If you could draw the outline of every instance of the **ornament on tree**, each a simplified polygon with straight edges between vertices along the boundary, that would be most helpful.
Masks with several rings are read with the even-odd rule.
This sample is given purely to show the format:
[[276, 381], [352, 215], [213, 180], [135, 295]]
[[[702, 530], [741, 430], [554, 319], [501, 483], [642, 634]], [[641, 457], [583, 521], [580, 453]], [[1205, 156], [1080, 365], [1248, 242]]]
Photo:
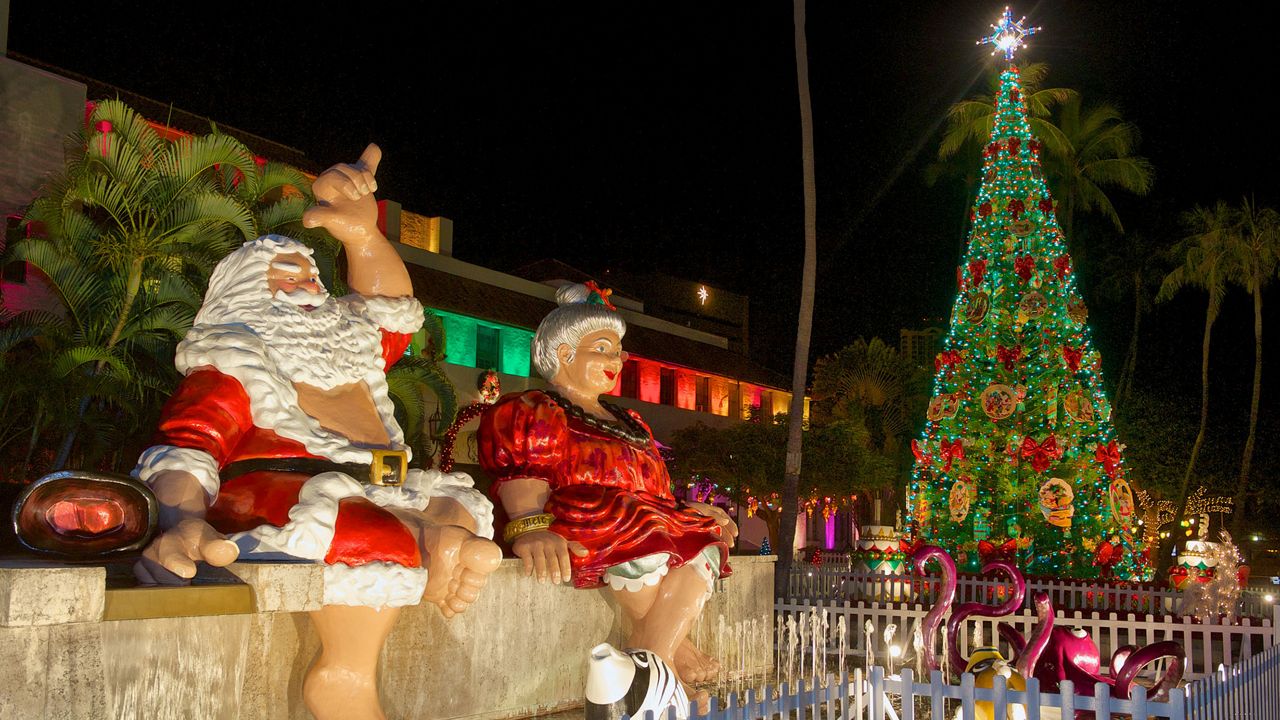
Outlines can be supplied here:
[[1087, 307], [1082, 299], [1077, 297], [1072, 297], [1067, 304], [1067, 317], [1074, 323], [1078, 325], [1084, 325], [1088, 318], [1088, 311]]
[[982, 408], [988, 417], [994, 420], [999, 420], [1007, 418], [1012, 415], [1018, 405], [1018, 395], [1012, 387], [1004, 384], [991, 384], [983, 391], [980, 398]]
[[963, 477], [953, 484], [949, 497], [949, 508], [951, 521], [957, 523], [963, 522], [969, 513], [971, 500], [970, 495], [970, 486]]
[[937, 354], [935, 358], [935, 370], [939, 371], [945, 368], [953, 367], [963, 361], [964, 355], [961, 351], [955, 350], [946, 350]]
[[927, 418], [931, 421], [936, 421], [941, 419], [954, 417], [960, 407], [959, 393], [952, 393], [936, 396], [931, 400], [927, 410]]
[[497, 401], [501, 395], [501, 387], [500, 380], [497, 373], [493, 370], [488, 370], [481, 374], [478, 383], [478, 387], [480, 398], [480, 402], [491, 404]]
[[1108, 491], [1110, 505], [1113, 517], [1119, 526], [1127, 530], [1132, 529], [1135, 518], [1135, 511], [1134, 494], [1128, 482], [1123, 479], [1116, 479], [1111, 482]]
[[1039, 504], [1041, 512], [1047, 521], [1052, 525], [1063, 528], [1068, 528], [1072, 525], [1074, 492], [1069, 483], [1062, 479], [1054, 477], [1050, 479], [1040, 486], [1039, 493]]
[[1064, 408], [1069, 416], [1078, 423], [1092, 424], [1097, 417], [1093, 404], [1081, 389], [1075, 389], [1064, 398]]
[[1034, 320], [1038, 319], [1048, 311], [1048, 302], [1044, 295], [1038, 291], [1032, 290], [1023, 294], [1022, 298], [1019, 303], [1019, 318], [1025, 321]]
[[989, 294], [985, 292], [975, 292], [970, 294], [968, 301], [965, 307], [965, 319], [971, 324], [976, 325], [982, 323], [986, 317], [991, 305], [991, 298]]

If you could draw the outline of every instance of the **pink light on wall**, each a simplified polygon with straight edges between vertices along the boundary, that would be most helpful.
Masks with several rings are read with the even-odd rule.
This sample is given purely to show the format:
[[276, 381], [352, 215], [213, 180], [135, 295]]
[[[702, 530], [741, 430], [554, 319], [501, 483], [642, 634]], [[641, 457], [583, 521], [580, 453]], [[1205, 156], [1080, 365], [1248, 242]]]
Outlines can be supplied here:
[[825, 549], [830, 550], [835, 550], [836, 528], [836, 512], [828, 513], [825, 519]]
[[639, 392], [639, 400], [646, 402], [657, 404], [661, 402], [661, 367], [656, 363], [637, 359], [637, 369]]

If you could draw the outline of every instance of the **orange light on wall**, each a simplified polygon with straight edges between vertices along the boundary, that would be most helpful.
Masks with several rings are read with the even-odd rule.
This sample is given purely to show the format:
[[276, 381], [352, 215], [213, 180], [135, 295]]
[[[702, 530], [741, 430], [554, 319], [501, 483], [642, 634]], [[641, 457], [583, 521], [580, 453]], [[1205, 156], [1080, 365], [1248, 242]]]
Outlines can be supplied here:
[[639, 392], [639, 400], [646, 402], [657, 404], [661, 403], [661, 367], [656, 363], [637, 359], [637, 369]]
[[676, 377], [676, 405], [680, 408], [690, 410], [696, 410], [696, 377], [693, 373], [678, 371]]
[[730, 390], [729, 383], [722, 379], [713, 377], [710, 382], [709, 387], [709, 391], [710, 411], [714, 414], [721, 416], [729, 416]]

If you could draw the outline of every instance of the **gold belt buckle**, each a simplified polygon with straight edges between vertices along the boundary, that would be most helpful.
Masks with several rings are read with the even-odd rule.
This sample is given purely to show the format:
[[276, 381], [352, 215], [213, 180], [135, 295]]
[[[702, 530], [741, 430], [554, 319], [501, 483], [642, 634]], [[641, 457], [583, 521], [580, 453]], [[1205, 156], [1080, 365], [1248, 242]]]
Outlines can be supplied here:
[[372, 456], [369, 481], [374, 485], [395, 487], [402, 485], [407, 474], [407, 455], [406, 451], [390, 450], [376, 450], [371, 450]]

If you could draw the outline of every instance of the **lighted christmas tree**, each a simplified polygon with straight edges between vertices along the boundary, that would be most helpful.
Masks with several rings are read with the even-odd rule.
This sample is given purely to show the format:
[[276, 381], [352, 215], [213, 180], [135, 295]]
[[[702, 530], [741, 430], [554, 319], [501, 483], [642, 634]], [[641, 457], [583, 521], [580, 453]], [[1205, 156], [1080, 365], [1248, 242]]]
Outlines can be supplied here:
[[1100, 358], [1089, 337], [1086, 307], [1077, 288], [1072, 263], [1040, 165], [1041, 144], [1031, 133], [1013, 54], [1034, 29], [1013, 21], [1007, 10], [987, 41], [1004, 51], [1010, 66], [1001, 76], [991, 137], [983, 152], [983, 181], [972, 209], [968, 249], [956, 276], [959, 286], [943, 351], [937, 356], [934, 388], [924, 435], [912, 444], [916, 462], [908, 496], [908, 530], [912, 537], [943, 546], [968, 570], [996, 557], [1012, 559], [1028, 574], [1080, 577], [1146, 578], [1151, 570], [1140, 541], [1134, 536], [1137, 514], [1102, 381]]

